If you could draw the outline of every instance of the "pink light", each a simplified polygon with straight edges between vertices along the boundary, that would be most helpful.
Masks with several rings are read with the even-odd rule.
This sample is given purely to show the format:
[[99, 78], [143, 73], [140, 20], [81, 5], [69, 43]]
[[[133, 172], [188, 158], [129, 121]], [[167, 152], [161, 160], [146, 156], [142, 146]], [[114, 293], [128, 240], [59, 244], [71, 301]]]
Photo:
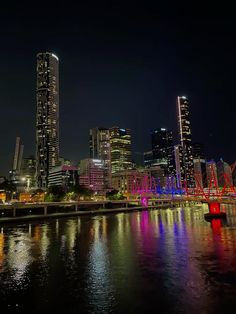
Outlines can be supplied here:
[[148, 198], [146, 197], [142, 197], [141, 200], [141, 205], [144, 207], [148, 207]]

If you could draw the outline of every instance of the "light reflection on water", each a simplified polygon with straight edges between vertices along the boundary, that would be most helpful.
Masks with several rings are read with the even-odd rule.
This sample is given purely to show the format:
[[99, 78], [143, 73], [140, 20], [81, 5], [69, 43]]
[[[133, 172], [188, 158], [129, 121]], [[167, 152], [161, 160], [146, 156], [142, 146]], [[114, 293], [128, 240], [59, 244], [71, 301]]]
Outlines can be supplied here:
[[0, 228], [0, 303], [2, 309], [16, 308], [23, 311], [34, 308], [34, 313], [51, 312], [66, 313], [151, 313], [156, 313], [158, 308], [161, 313], [231, 313], [230, 309], [236, 306], [236, 208], [228, 205], [224, 208], [228, 214], [227, 221], [215, 220], [211, 223], [205, 221], [202, 216], [208, 209], [204, 207], [168, 209], [116, 214], [101, 216], [60, 219], [15, 226], [5, 225]]

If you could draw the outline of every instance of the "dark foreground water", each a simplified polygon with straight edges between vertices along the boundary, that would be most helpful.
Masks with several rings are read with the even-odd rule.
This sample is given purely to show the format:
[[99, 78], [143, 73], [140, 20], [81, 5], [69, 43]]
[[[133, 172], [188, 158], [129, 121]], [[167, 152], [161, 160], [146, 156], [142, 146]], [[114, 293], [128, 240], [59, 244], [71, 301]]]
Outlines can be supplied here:
[[0, 227], [0, 313], [16, 312], [23, 313], [99, 313], [236, 313], [236, 208], [230, 207], [226, 208], [228, 215], [227, 222], [216, 221], [212, 224], [204, 221], [203, 215], [207, 208], [197, 207], [171, 210], [159, 210], [113, 214], [102, 216], [53, 220], [12, 226], [7, 224]]

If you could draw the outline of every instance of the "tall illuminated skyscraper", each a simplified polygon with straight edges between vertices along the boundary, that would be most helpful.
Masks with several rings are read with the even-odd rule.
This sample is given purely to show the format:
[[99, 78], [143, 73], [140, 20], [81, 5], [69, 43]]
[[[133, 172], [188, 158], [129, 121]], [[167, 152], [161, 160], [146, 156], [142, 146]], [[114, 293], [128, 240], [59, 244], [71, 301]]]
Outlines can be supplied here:
[[173, 172], [174, 163], [173, 152], [173, 139], [172, 132], [168, 130], [165, 128], [160, 128], [153, 130], [151, 133], [151, 138], [152, 148], [153, 160], [156, 164], [161, 166], [164, 170], [166, 175], [171, 175]]
[[49, 170], [58, 164], [59, 152], [59, 68], [59, 59], [55, 54], [48, 52], [37, 54], [37, 87], [36, 92], [37, 102], [36, 125], [36, 185], [40, 188], [46, 188], [48, 185], [48, 180]]
[[189, 103], [188, 99], [184, 96], [178, 96], [177, 99], [177, 113], [178, 129], [180, 144], [182, 148], [183, 164], [183, 170], [181, 174], [181, 182], [183, 186], [184, 181], [187, 181], [186, 182], [189, 187], [193, 187], [194, 185], [194, 179], [193, 158], [192, 147], [191, 130], [189, 112]]
[[110, 129], [110, 136], [111, 158], [111, 166], [112, 174], [123, 170], [132, 169], [131, 143], [131, 130], [129, 129], [123, 129], [116, 126], [115, 126]]
[[104, 178], [105, 188], [110, 188], [111, 186], [111, 166], [110, 145], [110, 136], [109, 129], [105, 128], [94, 128], [90, 129], [90, 158], [95, 159], [99, 159], [103, 161], [104, 165]]

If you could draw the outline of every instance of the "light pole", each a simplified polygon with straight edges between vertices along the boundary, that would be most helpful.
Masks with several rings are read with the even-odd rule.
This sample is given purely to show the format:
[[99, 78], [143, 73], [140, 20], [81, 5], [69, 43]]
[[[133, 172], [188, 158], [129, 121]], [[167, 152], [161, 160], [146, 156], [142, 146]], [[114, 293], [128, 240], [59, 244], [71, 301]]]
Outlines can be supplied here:
[[29, 192], [30, 186], [30, 178], [28, 177], [22, 177], [21, 181], [22, 180], [24, 182], [26, 182], [27, 186], [26, 184], [26, 188], [25, 191]]
[[30, 178], [27, 178], [27, 192], [29, 192], [30, 188]]

